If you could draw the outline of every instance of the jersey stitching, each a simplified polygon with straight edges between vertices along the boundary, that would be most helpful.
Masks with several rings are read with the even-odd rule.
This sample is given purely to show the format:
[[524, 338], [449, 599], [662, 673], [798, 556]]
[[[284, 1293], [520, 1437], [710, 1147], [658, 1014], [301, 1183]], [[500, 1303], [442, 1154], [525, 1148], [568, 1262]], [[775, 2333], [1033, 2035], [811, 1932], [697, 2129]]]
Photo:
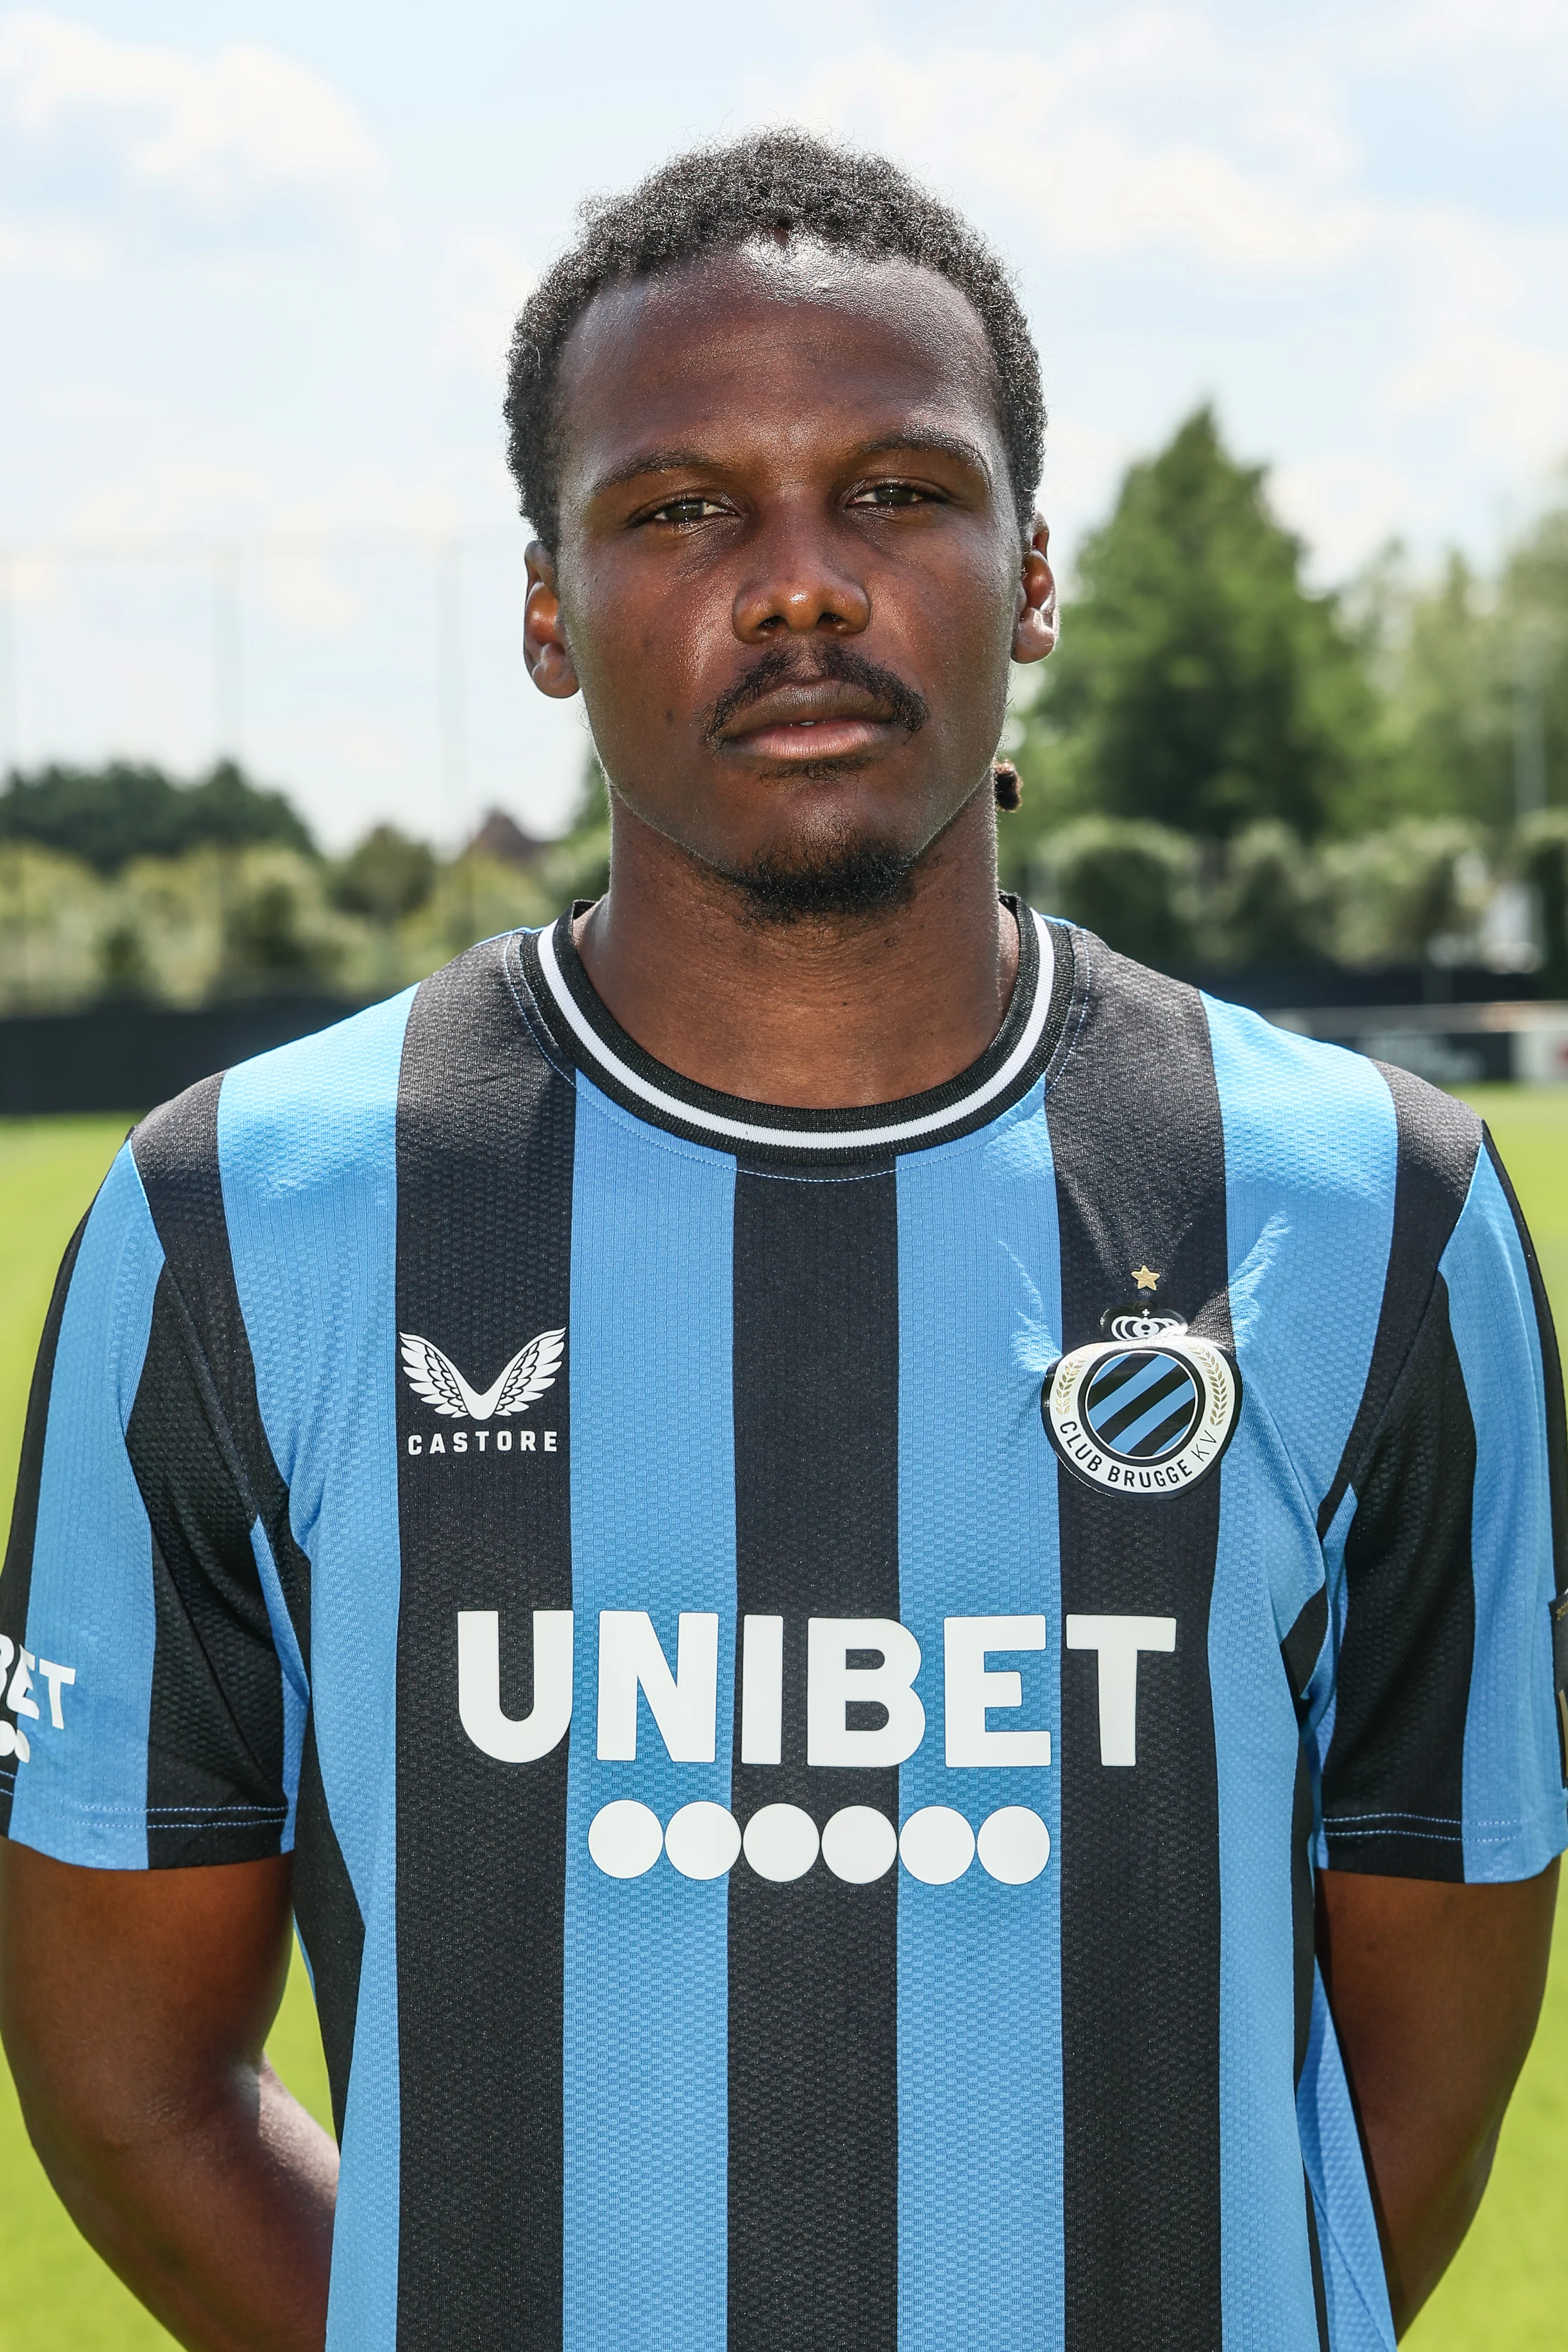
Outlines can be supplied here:
[[1374, 1828], [1363, 1829], [1341, 1829], [1331, 1822], [1326, 1822], [1324, 1834], [1330, 1843], [1356, 1839], [1385, 1838], [1416, 1842], [1449, 1843], [1464, 1843], [1462, 1832], [1420, 1831], [1407, 1829], [1389, 1830]]
[[[1329, 1825], [1366, 1822], [1398, 1821], [1452, 1823], [1462, 1823], [1462, 1816], [1447, 1814], [1432, 1815], [1418, 1811], [1398, 1809], [1369, 1811], [1347, 1815], [1325, 1814], [1325, 1823]], [[1501, 1826], [1511, 1822], [1516, 1817], [1503, 1817], [1478, 1826]]]
[[[1342, 1827], [1334, 1817], [1324, 1816], [1322, 1833], [1323, 1843], [1382, 1837], [1393, 1841], [1469, 1843], [1476, 1845], [1508, 1843], [1521, 1832], [1528, 1832], [1545, 1822], [1557, 1823], [1561, 1809], [1556, 1803], [1516, 1816], [1503, 1817], [1449, 1831], [1372, 1826], [1364, 1828]], [[1384, 1819], [1393, 1821], [1457, 1819], [1451, 1817], [1356, 1815], [1346, 1819], [1375, 1823]]]
[[1314, 2187], [1312, 2193], [1317, 2209], [1320, 2227], [1333, 2242], [1343, 2271], [1349, 2281], [1380, 2345], [1385, 2341], [1383, 2322], [1363, 2286], [1356, 2265], [1351, 2258], [1342, 2231], [1335, 2225], [1333, 2214]]
[[1062, 1075], [1085, 1029], [1093, 993], [1092, 962], [1087, 942], [1092, 936], [1080, 926], [1059, 920], [1058, 926], [1072, 960], [1071, 994], [1061, 1034], [1043, 1073], [1044, 1092], [1048, 1094]]
[[518, 956], [518, 974], [514, 975], [509, 948], [523, 933], [515, 931], [507, 935], [501, 957], [503, 981], [526, 1027], [549, 1066], [575, 1091], [576, 1070], [559, 1057], [558, 1047], [535, 1001]]
[[[267, 1822], [280, 1822], [287, 1818], [287, 1807], [249, 1806], [236, 1803], [202, 1807], [155, 1807], [111, 1804], [97, 1801], [81, 1800], [57, 1792], [51, 1801], [64, 1810], [96, 1818], [132, 1818], [144, 1821], [204, 1820], [234, 1816]], [[0, 1777], [16, 1780], [19, 1774], [15, 1767], [7, 1772], [0, 1769]]]

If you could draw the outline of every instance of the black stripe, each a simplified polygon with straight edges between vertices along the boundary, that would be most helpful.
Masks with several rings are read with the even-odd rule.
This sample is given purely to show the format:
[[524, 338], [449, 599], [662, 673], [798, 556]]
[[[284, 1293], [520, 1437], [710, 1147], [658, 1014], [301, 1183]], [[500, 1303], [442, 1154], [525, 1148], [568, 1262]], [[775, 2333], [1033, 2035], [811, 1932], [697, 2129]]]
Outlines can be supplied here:
[[1469, 1108], [1395, 1066], [1378, 1065], [1393, 1097], [1396, 1124], [1396, 1169], [1393, 1225], [1377, 1330], [1364, 1393], [1336, 1474], [1319, 1508], [1319, 1538], [1326, 1536], [1385, 1412], [1427, 1309], [1438, 1265], [1467, 1199], [1483, 1133]]
[[1282, 1661], [1299, 1724], [1306, 1721], [1309, 1687], [1322, 1650], [1328, 1629], [1328, 1600], [1326, 1583], [1309, 1597], [1281, 1644]]
[[319, 1756], [313, 1710], [305, 1726], [296, 1811], [292, 1898], [300, 1938], [308, 1959], [331, 2095], [335, 2126], [340, 2139], [344, 2128], [364, 1942], [363, 1920], [329, 1809]]
[[1291, 1828], [1291, 1876], [1295, 2010], [1295, 2079], [1299, 2085], [1309, 2046], [1313, 2000], [1315, 1960], [1315, 1887], [1312, 1849], [1314, 1818], [1312, 1766], [1305, 1736], [1309, 1712], [1309, 1688], [1326, 1638], [1328, 1623], [1327, 1591], [1324, 1585], [1310, 1597], [1281, 1644], [1281, 1656], [1301, 1736], [1294, 1790]]
[[217, 1120], [221, 1079], [214, 1076], [152, 1113], [134, 1132], [131, 1145], [166, 1261], [156, 1288], [148, 1349], [125, 1442], [152, 1522], [156, 1633], [149, 1727], [148, 1855], [152, 1865], [250, 1858], [280, 1850], [283, 1818], [282, 1677], [249, 1531], [270, 1486], [275, 1557], [297, 1626], [308, 1617], [305, 1577], [287, 1529], [287, 1501], [260, 1423], [250, 1349], [235, 1288], [219, 1170]]
[[1462, 1882], [1463, 1739], [1474, 1650], [1475, 1601], [1470, 1549], [1477, 1444], [1470, 1405], [1449, 1322], [1447, 1285], [1438, 1275], [1416, 1339], [1355, 1477], [1357, 1505], [1345, 1544], [1346, 1626], [1337, 1665], [1334, 1727], [1322, 1776], [1322, 1808], [1330, 1864], [1337, 1868]]
[[[262, 1421], [253, 1352], [238, 1295], [223, 1193], [217, 1129], [222, 1079], [214, 1076], [152, 1114], [134, 1132], [132, 1150], [190, 1339], [191, 1374], [204, 1398], [212, 1439], [224, 1454], [240, 1506], [262, 1524], [307, 1675], [311, 1666], [311, 1562], [292, 1534], [288, 1493]], [[307, 1720], [296, 1812], [292, 1897], [301, 1937], [309, 1956], [337, 2118], [341, 2126], [358, 1998], [363, 1926], [321, 1784], [312, 1723]]]
[[[1069, 2352], [1137, 2346], [1140, 2352], [1211, 2352], [1220, 2340], [1218, 1816], [1207, 1632], [1218, 1545], [1219, 1478], [1149, 1501], [1100, 1491], [1063, 1475], [1059, 1480], [1063, 1612], [1174, 1615], [1176, 1650], [1139, 1661], [1135, 1768], [1101, 1765], [1095, 1655], [1067, 1651], [1061, 1675], [1061, 1984], [1064, 2121], [1065, 2345]], [[1223, 1137], [1207, 1025], [1198, 996], [1084, 941], [1092, 961], [1089, 1015], [1047, 1101], [1061, 1215], [1063, 1348], [1098, 1340], [1103, 1310], [1124, 1303], [1141, 1264], [1159, 1271], [1158, 1304], [1228, 1349]]]
[[[533, 1609], [571, 1607], [567, 1383], [564, 1363], [553, 1387], [506, 1428], [535, 1437], [534, 1450], [478, 1448], [479, 1424], [437, 1415], [398, 1372], [402, 1572], [398, 1681], [397, 1937], [402, 2137], [398, 2344], [406, 2352], [472, 2347], [545, 2347], [560, 2344], [562, 2270], [562, 1989], [568, 1740], [533, 1764], [506, 1764], [479, 1752], [457, 1715], [456, 1617], [464, 1608], [498, 1611], [507, 1711], [528, 1713]], [[397, 1322], [441, 1348], [472, 1382], [485, 1387], [531, 1336], [569, 1324], [574, 1097], [519, 1025], [497, 950], [486, 945], [423, 984], [410, 1013], [402, 1065], [397, 1126]]]
[[286, 1815], [282, 1675], [250, 1537], [254, 1515], [235, 1481], [232, 1454], [176, 1284], [167, 1262], [155, 1288], [148, 1345], [124, 1443], [150, 1520], [155, 1631], [149, 1713], [146, 1797], [148, 1862], [153, 1867], [253, 1860], [280, 1852]]
[[294, 1539], [288, 1514], [288, 1491], [272, 1453], [261, 1417], [253, 1355], [235, 1283], [222, 1186], [217, 1135], [221, 1078], [214, 1076], [150, 1116], [135, 1131], [131, 1146], [165, 1256], [197, 1338], [203, 1366], [214, 1381], [224, 1430], [235, 1456], [236, 1479], [254, 1515], [261, 1519], [307, 1672], [310, 1657], [309, 1561]]
[[[0, 1573], [0, 1633], [10, 1640], [13, 1656], [25, 1645], [41, 1475], [53, 1372], [66, 1300], [89, 1219], [83, 1216], [68, 1244], [55, 1282], [44, 1325], [32, 1379], [4, 1570]], [[16, 1768], [12, 1759], [0, 1759], [0, 1836], [8, 1833]]]
[[1331, 2352], [1326, 2289], [1314, 2201], [1310, 2182], [1303, 2169], [1303, 2184], [1306, 2204], [1307, 2230], [1312, 2284], [1317, 2336], [1320, 2352]]
[[[783, 1615], [786, 1644], [783, 1762], [778, 1768], [734, 1765], [732, 1807], [743, 1823], [765, 1803], [793, 1802], [821, 1824], [841, 1805], [868, 1804], [898, 1820], [898, 1770], [807, 1769], [804, 1714], [807, 1620], [812, 1616], [898, 1618], [896, 1182], [891, 1171], [852, 1181], [801, 1181], [742, 1171], [736, 1195], [734, 1360], [737, 1612]], [[897, 2338], [896, 1867], [870, 1886], [843, 1885], [819, 1862], [804, 1881], [775, 1886], [738, 1864], [729, 1885], [729, 2340], [733, 2352], [894, 2352]]]
[[1512, 1214], [1528, 1270], [1541, 1347], [1543, 1378], [1554, 1567], [1553, 1670], [1563, 1781], [1568, 1786], [1568, 1423], [1565, 1419], [1563, 1375], [1554, 1322], [1537, 1255], [1512, 1186], [1490, 1132], [1484, 1132], [1485, 1147]]

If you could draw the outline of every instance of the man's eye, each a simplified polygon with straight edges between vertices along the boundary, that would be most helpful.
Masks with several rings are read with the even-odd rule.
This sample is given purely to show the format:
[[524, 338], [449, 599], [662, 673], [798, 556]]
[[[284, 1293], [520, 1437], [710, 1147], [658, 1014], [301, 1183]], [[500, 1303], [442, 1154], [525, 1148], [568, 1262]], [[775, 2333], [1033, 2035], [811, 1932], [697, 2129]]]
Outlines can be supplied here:
[[897, 481], [884, 481], [873, 484], [856, 494], [849, 503], [852, 505], [888, 508], [908, 508], [931, 502], [930, 494], [916, 485]]
[[703, 520], [722, 513], [725, 509], [716, 501], [695, 494], [669, 500], [648, 516], [649, 520], [680, 525]]

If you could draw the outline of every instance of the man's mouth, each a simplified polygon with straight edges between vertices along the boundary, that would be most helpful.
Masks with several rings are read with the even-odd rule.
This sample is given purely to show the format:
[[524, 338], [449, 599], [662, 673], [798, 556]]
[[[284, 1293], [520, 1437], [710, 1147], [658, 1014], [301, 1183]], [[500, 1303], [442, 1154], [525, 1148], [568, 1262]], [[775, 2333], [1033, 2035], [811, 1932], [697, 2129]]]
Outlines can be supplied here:
[[766, 695], [717, 732], [716, 741], [724, 748], [770, 760], [820, 760], [844, 757], [881, 747], [899, 724], [884, 703], [864, 690], [830, 680], [784, 686]]
[[894, 734], [917, 732], [928, 714], [923, 698], [896, 676], [842, 646], [822, 647], [815, 668], [801, 676], [779, 652], [765, 655], [753, 670], [724, 693], [709, 712], [703, 734], [711, 750], [773, 762], [811, 763], [868, 755], [885, 748]]

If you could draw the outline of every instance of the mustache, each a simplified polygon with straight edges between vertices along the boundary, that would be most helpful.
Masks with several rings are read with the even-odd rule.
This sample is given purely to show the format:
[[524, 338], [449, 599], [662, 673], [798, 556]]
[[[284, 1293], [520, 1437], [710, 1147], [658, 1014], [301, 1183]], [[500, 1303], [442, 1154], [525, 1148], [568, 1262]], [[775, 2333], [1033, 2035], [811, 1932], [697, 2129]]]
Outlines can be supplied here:
[[703, 739], [707, 748], [716, 749], [720, 733], [732, 720], [781, 686], [829, 681], [855, 687], [883, 706], [891, 719], [912, 735], [922, 728], [930, 715], [925, 698], [895, 674], [831, 638], [817, 646], [810, 659], [804, 661], [789, 646], [772, 646], [717, 697], [703, 718]]

